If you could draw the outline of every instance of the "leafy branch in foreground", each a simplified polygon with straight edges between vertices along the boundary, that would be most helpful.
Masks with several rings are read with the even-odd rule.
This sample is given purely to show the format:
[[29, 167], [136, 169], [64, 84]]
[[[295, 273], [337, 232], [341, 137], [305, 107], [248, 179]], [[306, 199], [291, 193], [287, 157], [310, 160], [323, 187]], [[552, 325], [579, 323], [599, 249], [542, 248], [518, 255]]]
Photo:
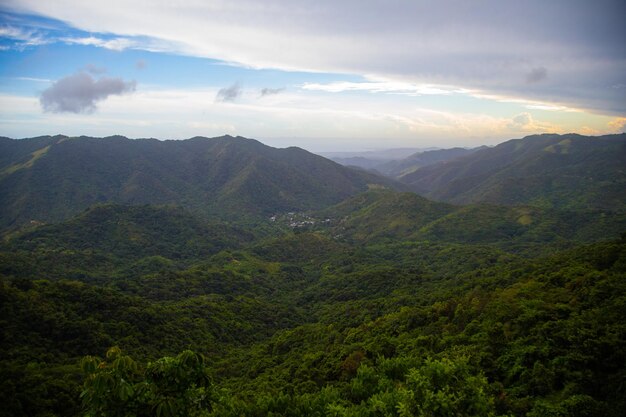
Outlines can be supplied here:
[[184, 351], [175, 357], [164, 357], [143, 368], [129, 356], [123, 354], [118, 347], [108, 349], [105, 361], [88, 355], [82, 359], [81, 365], [86, 378], [81, 396], [86, 416], [92, 417], [133, 416], [179, 417], [190, 416], [200, 416], [209, 411], [212, 389], [204, 357], [189, 350]]

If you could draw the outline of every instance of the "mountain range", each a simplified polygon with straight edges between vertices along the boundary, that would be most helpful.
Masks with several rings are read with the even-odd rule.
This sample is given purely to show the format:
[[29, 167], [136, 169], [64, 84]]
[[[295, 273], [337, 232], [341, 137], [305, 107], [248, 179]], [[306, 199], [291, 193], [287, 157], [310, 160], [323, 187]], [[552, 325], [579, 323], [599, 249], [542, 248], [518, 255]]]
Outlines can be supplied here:
[[19, 140], [0, 139], [0, 416], [56, 417], [138, 415], [230, 417], [279, 415], [286, 416], [462, 415], [476, 417], [599, 416], [618, 417], [626, 407], [626, 325], [623, 320], [626, 301], [626, 219], [623, 164], [624, 135], [593, 138], [574, 135], [540, 135], [506, 142], [493, 148], [423, 152], [407, 162], [410, 172], [389, 178], [339, 164], [297, 148], [275, 149], [245, 138], [223, 137], [170, 141], [51, 136]]
[[378, 175], [345, 167], [299, 148], [276, 149], [250, 139], [226, 136], [212, 139], [199, 137], [180, 141], [132, 140], [119, 136], [104, 138], [47, 136], [20, 140], [0, 138], [0, 229], [15, 228], [30, 222], [53, 222], [66, 219], [95, 204], [107, 203], [130, 204], [176, 204], [203, 216], [227, 219], [268, 216], [276, 212], [322, 208], [374, 186], [407, 189], [404, 185]]
[[451, 160], [473, 152], [479, 148], [468, 149], [459, 147], [448, 149], [425, 149], [406, 155], [400, 152], [401, 151], [408, 151], [408, 149], [400, 149], [396, 154], [389, 151], [382, 151], [378, 152], [372, 151], [351, 156], [343, 156], [339, 153], [321, 154], [336, 162], [346, 166], [354, 166], [369, 170], [373, 172], [382, 174], [388, 177], [396, 178], [414, 171], [420, 168], [440, 162]]
[[623, 211], [626, 207], [626, 134], [622, 134], [591, 137], [574, 134], [560, 135], [553, 134], [535, 135], [502, 143], [492, 148], [484, 148], [459, 158], [421, 168], [403, 176], [399, 179], [411, 187], [413, 191], [432, 199], [458, 204], [485, 203], [510, 205], [525, 204], [543, 207], [578, 209], [597, 208]]

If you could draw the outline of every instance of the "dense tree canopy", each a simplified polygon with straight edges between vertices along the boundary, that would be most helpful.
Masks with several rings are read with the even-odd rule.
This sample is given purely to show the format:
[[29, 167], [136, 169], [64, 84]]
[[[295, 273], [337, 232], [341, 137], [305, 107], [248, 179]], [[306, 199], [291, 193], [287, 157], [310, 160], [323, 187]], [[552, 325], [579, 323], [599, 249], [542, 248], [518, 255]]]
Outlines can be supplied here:
[[[316, 416], [619, 416], [626, 405], [626, 241], [618, 239], [584, 243], [591, 235], [559, 233], [558, 212], [542, 218], [534, 211], [535, 225], [507, 236], [511, 209], [481, 207], [465, 208], [465, 222], [447, 206], [375, 191], [323, 213], [285, 215], [251, 230], [231, 225], [208, 225], [174, 208], [107, 206], [93, 209], [67, 222], [9, 235], [0, 248], [0, 326], [2, 333], [0, 368], [1, 415], [12, 416]], [[396, 201], [405, 210], [446, 209], [437, 233], [410, 225], [420, 219], [415, 213], [393, 215], [384, 199]], [[331, 221], [290, 227], [295, 220], [327, 218]], [[477, 222], [492, 226], [477, 235]]]

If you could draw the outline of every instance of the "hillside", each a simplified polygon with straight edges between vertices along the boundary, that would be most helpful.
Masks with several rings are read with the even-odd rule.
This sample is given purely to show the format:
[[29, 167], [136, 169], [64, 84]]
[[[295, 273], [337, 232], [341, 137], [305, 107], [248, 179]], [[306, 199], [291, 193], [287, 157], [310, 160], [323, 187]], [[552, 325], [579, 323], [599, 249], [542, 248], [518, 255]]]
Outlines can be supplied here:
[[92, 205], [106, 203], [129, 204], [175, 204], [205, 216], [239, 220], [252, 216], [264, 216], [283, 211], [319, 208], [337, 203], [347, 197], [367, 189], [369, 184], [403, 187], [376, 175], [348, 168], [298, 148], [275, 149], [256, 141], [239, 137], [197, 138], [182, 141], [132, 140], [119, 136], [100, 138], [56, 136], [17, 140], [0, 138], [3, 157], [0, 161], [0, 229], [14, 228], [29, 222], [53, 222], [66, 219]]
[[624, 194], [626, 180], [626, 134], [590, 137], [573, 134], [564, 135], [544, 134], [508, 141], [492, 148], [486, 148], [455, 160], [422, 168], [401, 177], [401, 181], [411, 186], [413, 190], [429, 198], [458, 204], [483, 203], [510, 205], [524, 204], [545, 207], [580, 209], [598, 208], [611, 210], [626, 209]]
[[130, 258], [140, 258], [150, 256], [160, 256], [172, 259], [183, 259], [206, 256], [227, 248], [236, 248], [255, 239], [251, 233], [225, 224], [208, 224], [175, 207], [98, 205], [86, 210], [74, 218], [58, 224], [44, 225], [33, 230], [23, 232], [12, 238], [13, 248], [31, 252], [44, 248], [58, 248], [62, 250], [92, 252], [97, 251], [115, 256]]
[[608, 210], [569, 211], [526, 206], [510, 207], [484, 204], [464, 206], [456, 206], [445, 203], [434, 202], [414, 194], [378, 190], [358, 195], [321, 212], [319, 216], [337, 219], [332, 233], [350, 241], [365, 242], [423, 241], [470, 244], [493, 244], [509, 250], [523, 250], [534, 245], [563, 245], [601, 240], [609, 238], [619, 238], [622, 231], [626, 230], [626, 215]]
[[[376, 415], [379, 409], [398, 417], [400, 405], [418, 406], [422, 397], [448, 391], [452, 397], [438, 395], [426, 415], [443, 406], [453, 407], [457, 416], [470, 406], [453, 401], [459, 394], [472, 401], [470, 416], [506, 416], [567, 415], [618, 416], [624, 404], [624, 348], [626, 329], [623, 324], [625, 241], [610, 238], [624, 227], [585, 219], [590, 235], [582, 236], [570, 213], [530, 208], [487, 206], [460, 207], [430, 201], [414, 194], [378, 190], [360, 194], [322, 212], [337, 221], [312, 231], [286, 229], [266, 219], [276, 232], [269, 234], [206, 223], [176, 208], [108, 205], [95, 207], [63, 223], [39, 226], [7, 237], [0, 247], [0, 326], [4, 335], [0, 350], [1, 416], [75, 416], [85, 414], [89, 407], [103, 407], [102, 415], [124, 415], [129, 410], [152, 410], [140, 388], [154, 383], [154, 395], [185, 397], [187, 366], [166, 366], [188, 356], [186, 348], [205, 355], [203, 366], [210, 395], [204, 397], [205, 415], [215, 417], [250, 415], [327, 415], [328, 410], [340, 410], [339, 415]], [[591, 245], [579, 245], [590, 240], [605, 240]], [[107, 401], [90, 400], [88, 394]], [[569, 250], [559, 250], [564, 241]]]
[[468, 149], [458, 148], [443, 149], [418, 152], [400, 160], [394, 160], [375, 166], [376, 170], [384, 175], [395, 178], [406, 175], [420, 168], [443, 162], [450, 161], [463, 156], [469, 155], [484, 147]]
[[[4, 233], [0, 246], [0, 416], [200, 415], [209, 417], [338, 415], [347, 416], [464, 415], [475, 417], [599, 416], [618, 417], [624, 408], [626, 327], [622, 315], [626, 301], [626, 216], [622, 192], [615, 208], [562, 208], [484, 203], [457, 205], [383, 187], [395, 184], [358, 170], [348, 169], [297, 148], [275, 149], [244, 138], [197, 138], [179, 141], [46, 137], [20, 141], [0, 139], [3, 155], [0, 181], [4, 201], [16, 223], [48, 209], [55, 215]], [[490, 171], [496, 179], [505, 170], [535, 163], [537, 173], [552, 163], [554, 176], [589, 165], [595, 159], [564, 138], [540, 137], [513, 142], [526, 160], [507, 144], [493, 156]], [[607, 159], [602, 176], [618, 169], [600, 140], [597, 157]], [[428, 168], [459, 164], [495, 147]], [[553, 162], [550, 155], [576, 155], [575, 163]], [[466, 172], [482, 172], [485, 159], [481, 157]], [[558, 200], [551, 188], [532, 190]]]

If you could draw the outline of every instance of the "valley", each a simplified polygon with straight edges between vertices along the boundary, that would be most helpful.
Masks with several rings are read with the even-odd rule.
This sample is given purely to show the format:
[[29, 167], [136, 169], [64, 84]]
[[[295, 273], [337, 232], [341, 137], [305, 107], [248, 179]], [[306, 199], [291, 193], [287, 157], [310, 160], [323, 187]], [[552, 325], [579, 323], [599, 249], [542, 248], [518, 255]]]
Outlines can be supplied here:
[[243, 137], [196, 138], [174, 141], [49, 136], [19, 140], [0, 138], [0, 302], [0, 392], [3, 416], [144, 416], [408, 416], [619, 416], [624, 408], [626, 368], [626, 209], [625, 178], [626, 134], [598, 137], [543, 135], [509, 141], [494, 147], [447, 152], [425, 150], [421, 158], [433, 162], [387, 177], [375, 172], [343, 166], [298, 148], [277, 149]]

